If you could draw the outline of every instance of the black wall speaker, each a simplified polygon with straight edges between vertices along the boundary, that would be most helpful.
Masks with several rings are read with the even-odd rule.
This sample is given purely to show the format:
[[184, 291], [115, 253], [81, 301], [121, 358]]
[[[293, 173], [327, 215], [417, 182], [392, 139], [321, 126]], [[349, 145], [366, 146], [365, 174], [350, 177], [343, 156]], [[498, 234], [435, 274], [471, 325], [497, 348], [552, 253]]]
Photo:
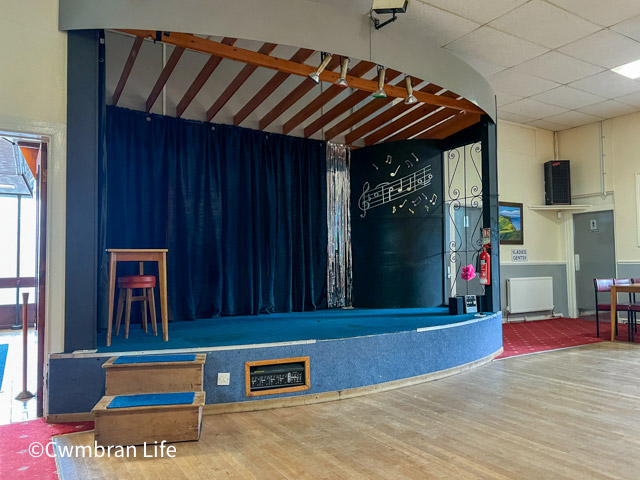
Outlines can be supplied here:
[[571, 205], [570, 168], [570, 160], [554, 160], [544, 163], [545, 193], [545, 201], [546, 205]]

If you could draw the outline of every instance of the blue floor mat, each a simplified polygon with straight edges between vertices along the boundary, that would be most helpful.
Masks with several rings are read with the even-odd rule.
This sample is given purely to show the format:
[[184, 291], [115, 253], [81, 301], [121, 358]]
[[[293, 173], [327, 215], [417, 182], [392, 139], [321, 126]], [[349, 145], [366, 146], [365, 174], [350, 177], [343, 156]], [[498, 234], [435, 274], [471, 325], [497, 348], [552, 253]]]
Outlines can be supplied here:
[[0, 344], [0, 390], [2, 390], [2, 384], [4, 373], [7, 357], [9, 344]]
[[123, 408], [149, 406], [172, 405], [177, 405], [192, 404], [195, 396], [195, 392], [183, 392], [179, 393], [169, 393], [147, 394], [125, 395], [114, 397], [106, 409]]

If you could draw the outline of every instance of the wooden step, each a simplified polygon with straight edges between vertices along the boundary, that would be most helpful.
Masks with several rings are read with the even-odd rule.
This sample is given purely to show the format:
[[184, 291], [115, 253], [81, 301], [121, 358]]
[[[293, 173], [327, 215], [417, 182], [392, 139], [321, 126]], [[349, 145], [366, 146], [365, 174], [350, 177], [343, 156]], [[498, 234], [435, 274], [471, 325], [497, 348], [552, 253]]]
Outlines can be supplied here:
[[112, 357], [102, 365], [106, 370], [105, 395], [122, 395], [152, 393], [203, 391], [204, 366], [206, 359], [206, 353], [186, 355], [152, 355]]
[[95, 428], [95, 440], [100, 446], [135, 445], [161, 443], [163, 439], [168, 443], [199, 440], [200, 434], [203, 408], [205, 403], [205, 392], [192, 392], [167, 393], [132, 395], [104, 396], [93, 409]]

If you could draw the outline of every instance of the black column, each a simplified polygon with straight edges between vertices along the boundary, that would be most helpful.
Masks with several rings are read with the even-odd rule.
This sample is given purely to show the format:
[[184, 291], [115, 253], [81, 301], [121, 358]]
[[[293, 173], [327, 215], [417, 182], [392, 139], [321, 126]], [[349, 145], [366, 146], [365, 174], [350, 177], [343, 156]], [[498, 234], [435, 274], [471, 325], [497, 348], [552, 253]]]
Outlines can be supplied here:
[[486, 311], [498, 311], [500, 307], [500, 268], [498, 195], [497, 137], [495, 124], [490, 118], [485, 116], [482, 121], [481, 139], [482, 145], [482, 172], [483, 192], [482, 196], [483, 206], [483, 227], [491, 229], [491, 267], [490, 271], [491, 285], [486, 286], [485, 291]]
[[99, 155], [99, 124], [103, 98], [100, 93], [103, 88], [102, 76], [104, 63], [100, 58], [100, 46], [101, 32], [96, 29], [68, 32], [67, 89], [67, 141], [66, 226], [65, 287], [65, 337], [64, 352], [71, 352], [78, 349], [91, 349], [96, 347], [97, 321], [98, 250], [98, 177]]

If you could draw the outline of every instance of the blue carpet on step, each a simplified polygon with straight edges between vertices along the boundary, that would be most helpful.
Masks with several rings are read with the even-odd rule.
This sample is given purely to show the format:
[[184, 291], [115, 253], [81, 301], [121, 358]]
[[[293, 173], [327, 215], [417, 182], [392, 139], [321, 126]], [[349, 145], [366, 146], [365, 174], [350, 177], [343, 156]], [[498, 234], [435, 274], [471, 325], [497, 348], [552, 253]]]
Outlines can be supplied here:
[[161, 328], [158, 329], [158, 336], [154, 336], [150, 333], [145, 334], [139, 326], [133, 326], [128, 339], [113, 335], [111, 347], [106, 347], [106, 331], [100, 332], [98, 338], [98, 352], [109, 352], [191, 348], [276, 343], [301, 340], [322, 340], [337, 339], [411, 331], [418, 328], [439, 326], [467, 321], [473, 318], [475, 314], [468, 314], [449, 316], [447, 308], [430, 308], [384, 309], [331, 309], [308, 312], [219, 317], [215, 318], [173, 322], [169, 323], [169, 342], [163, 342]]
[[148, 363], [156, 363], [179, 362], [187, 362], [194, 361], [197, 355], [194, 354], [190, 355], [155, 355], [133, 356], [119, 356], [112, 364], [125, 364]]
[[123, 395], [114, 397], [106, 409], [149, 406], [170, 405], [181, 405], [193, 403], [195, 392], [182, 392], [180, 393], [165, 393], [147, 394]]
[[0, 391], [2, 388], [2, 384], [4, 373], [7, 357], [9, 344], [0, 344]]

